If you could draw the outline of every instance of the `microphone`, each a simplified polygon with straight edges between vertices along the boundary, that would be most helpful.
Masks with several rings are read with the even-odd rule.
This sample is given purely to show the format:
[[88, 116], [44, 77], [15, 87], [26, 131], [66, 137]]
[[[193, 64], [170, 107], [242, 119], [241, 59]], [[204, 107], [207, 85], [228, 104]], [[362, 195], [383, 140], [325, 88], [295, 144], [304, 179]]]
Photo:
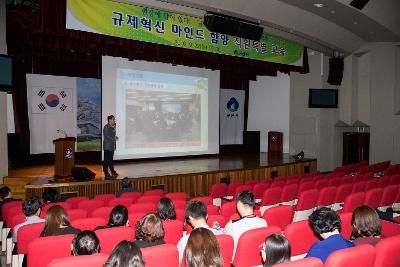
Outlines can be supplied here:
[[59, 129], [58, 128], [57, 133], [61, 133], [64, 134], [64, 137], [67, 137], [67, 135], [65, 131], [61, 129]]

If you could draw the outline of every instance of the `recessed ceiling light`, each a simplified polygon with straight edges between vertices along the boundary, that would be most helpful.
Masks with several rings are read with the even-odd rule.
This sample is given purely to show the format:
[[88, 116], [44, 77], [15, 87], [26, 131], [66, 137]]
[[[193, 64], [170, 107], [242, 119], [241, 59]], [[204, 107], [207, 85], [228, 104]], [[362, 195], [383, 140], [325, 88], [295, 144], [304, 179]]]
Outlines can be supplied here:
[[354, 21], [353, 24], [357, 25], [359, 23], [356, 21]]
[[320, 3], [314, 3], [313, 5], [318, 8], [320, 8], [324, 7], [324, 4]]
[[374, 34], [373, 30], [372, 32], [371, 30], [370, 34]]
[[332, 10], [331, 13], [334, 14], [335, 14], [335, 10]]

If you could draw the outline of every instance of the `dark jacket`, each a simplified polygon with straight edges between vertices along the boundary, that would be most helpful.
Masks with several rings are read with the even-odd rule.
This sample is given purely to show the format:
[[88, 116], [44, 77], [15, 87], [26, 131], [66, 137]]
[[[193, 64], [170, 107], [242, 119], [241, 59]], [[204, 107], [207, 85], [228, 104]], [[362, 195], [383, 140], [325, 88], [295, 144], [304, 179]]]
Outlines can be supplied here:
[[112, 127], [108, 122], [103, 128], [103, 150], [112, 151], [114, 151], [116, 147], [116, 132], [114, 127]]

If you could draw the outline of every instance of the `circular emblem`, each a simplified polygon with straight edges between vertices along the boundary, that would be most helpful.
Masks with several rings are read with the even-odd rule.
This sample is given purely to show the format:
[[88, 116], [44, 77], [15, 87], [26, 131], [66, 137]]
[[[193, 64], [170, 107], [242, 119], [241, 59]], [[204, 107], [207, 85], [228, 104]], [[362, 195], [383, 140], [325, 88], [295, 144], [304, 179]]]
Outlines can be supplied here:
[[239, 106], [239, 104], [237, 100], [233, 97], [227, 102], [227, 109], [231, 112], [236, 112], [238, 110]]
[[71, 148], [67, 148], [66, 150], [66, 154], [65, 157], [67, 158], [71, 158], [73, 153], [72, 149]]
[[47, 105], [50, 107], [57, 107], [59, 104], [59, 97], [57, 95], [53, 94], [49, 94], [46, 98], [45, 100]]

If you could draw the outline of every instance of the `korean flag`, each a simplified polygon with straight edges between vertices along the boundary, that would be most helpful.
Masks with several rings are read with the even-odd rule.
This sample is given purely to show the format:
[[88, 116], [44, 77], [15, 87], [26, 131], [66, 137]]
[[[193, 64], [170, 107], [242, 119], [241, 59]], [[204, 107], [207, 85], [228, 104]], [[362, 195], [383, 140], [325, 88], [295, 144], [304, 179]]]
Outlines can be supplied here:
[[31, 94], [31, 114], [42, 114], [52, 112], [71, 112], [73, 108], [73, 88], [66, 88], [44, 87], [33, 87]]

